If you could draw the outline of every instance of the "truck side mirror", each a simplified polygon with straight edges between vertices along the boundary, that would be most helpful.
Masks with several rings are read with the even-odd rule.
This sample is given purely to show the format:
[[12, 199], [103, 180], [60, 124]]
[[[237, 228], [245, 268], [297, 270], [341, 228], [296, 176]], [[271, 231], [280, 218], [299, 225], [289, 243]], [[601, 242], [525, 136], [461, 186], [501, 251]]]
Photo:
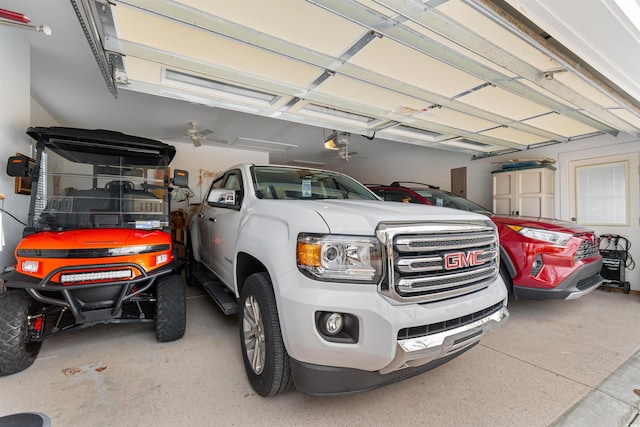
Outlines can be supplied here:
[[172, 180], [173, 185], [177, 187], [186, 187], [188, 186], [188, 182], [189, 176], [188, 171], [175, 169], [177, 170], [174, 171], [174, 176]]
[[223, 204], [234, 205], [236, 200], [235, 197], [235, 191], [228, 189], [213, 189], [209, 194], [207, 198], [207, 202], [215, 204]]
[[31, 176], [32, 172], [32, 166], [29, 162], [29, 158], [25, 156], [13, 156], [9, 158], [6, 171], [8, 176], [15, 177], [27, 177]]

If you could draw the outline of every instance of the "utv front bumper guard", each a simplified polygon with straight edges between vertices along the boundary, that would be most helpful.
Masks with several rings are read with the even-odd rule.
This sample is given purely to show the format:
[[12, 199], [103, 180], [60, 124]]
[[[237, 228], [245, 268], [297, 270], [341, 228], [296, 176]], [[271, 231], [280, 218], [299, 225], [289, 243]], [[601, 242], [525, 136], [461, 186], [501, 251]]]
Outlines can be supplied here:
[[[100, 318], [112, 318], [117, 316], [125, 302], [145, 292], [155, 284], [158, 278], [178, 270], [182, 265], [182, 260], [175, 260], [170, 263], [148, 273], [138, 265], [133, 263], [116, 263], [73, 266], [67, 266], [56, 269], [40, 280], [16, 271], [14, 267], [8, 267], [0, 274], [0, 278], [3, 282], [2, 289], [3, 293], [7, 288], [18, 288], [25, 289], [30, 296], [41, 303], [62, 307], [69, 310], [79, 324], [101, 320], [91, 315], [91, 307], [108, 307], [109, 311], [107, 317], [103, 313]], [[120, 268], [130, 268], [139, 272], [139, 277], [123, 280], [113, 280], [96, 283], [69, 285], [62, 285], [50, 280], [59, 273], [69, 273], [75, 271], [85, 271], [89, 269], [98, 270], [113, 270]], [[115, 287], [121, 287], [119, 297], [114, 300], [109, 300], [93, 302], [90, 308], [72, 294], [76, 292], [100, 288]], [[43, 292], [60, 292], [65, 299], [56, 298], [44, 295]]]

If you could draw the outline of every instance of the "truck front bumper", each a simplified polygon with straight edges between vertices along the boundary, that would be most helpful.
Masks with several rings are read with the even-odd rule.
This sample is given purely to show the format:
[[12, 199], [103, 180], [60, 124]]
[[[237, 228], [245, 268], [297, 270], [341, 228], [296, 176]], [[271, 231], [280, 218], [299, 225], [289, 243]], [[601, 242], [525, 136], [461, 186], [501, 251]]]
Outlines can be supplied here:
[[295, 385], [298, 390], [308, 394], [319, 395], [327, 395], [359, 392], [372, 389], [398, 381], [430, 370], [456, 357], [477, 344], [483, 336], [501, 326], [507, 321], [509, 314], [508, 310], [504, 306], [488, 316], [460, 327], [436, 334], [398, 340], [396, 346], [396, 354], [393, 360], [385, 367], [377, 371], [367, 371], [358, 369], [323, 366], [306, 363], [293, 359], [291, 364]]
[[[295, 271], [273, 280], [284, 343], [294, 366], [293, 372], [296, 389], [312, 394], [329, 394], [354, 392], [376, 387], [428, 370], [454, 357], [476, 344], [486, 335], [506, 323], [509, 315], [506, 305], [506, 288], [500, 277], [484, 289], [456, 298], [426, 303], [400, 303], [382, 296], [373, 285], [334, 283], [321, 282], [309, 279]], [[323, 333], [318, 313], [340, 313], [357, 323], [350, 340], [332, 340]]]
[[602, 261], [601, 260], [582, 265], [578, 268], [555, 287], [527, 287], [514, 285], [513, 291], [516, 298], [535, 299], [568, 299], [576, 299], [592, 291], [600, 286], [604, 280], [600, 274], [602, 266]]

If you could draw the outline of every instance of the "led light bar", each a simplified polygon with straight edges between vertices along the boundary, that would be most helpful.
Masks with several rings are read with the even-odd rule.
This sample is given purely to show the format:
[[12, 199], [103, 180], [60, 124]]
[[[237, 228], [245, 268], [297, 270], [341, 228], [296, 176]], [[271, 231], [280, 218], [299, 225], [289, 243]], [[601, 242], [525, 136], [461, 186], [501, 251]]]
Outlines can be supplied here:
[[125, 270], [114, 270], [94, 272], [73, 273], [69, 274], [62, 274], [60, 278], [62, 283], [85, 282], [94, 281], [98, 281], [114, 279], [128, 279], [132, 277], [132, 272], [129, 268]]

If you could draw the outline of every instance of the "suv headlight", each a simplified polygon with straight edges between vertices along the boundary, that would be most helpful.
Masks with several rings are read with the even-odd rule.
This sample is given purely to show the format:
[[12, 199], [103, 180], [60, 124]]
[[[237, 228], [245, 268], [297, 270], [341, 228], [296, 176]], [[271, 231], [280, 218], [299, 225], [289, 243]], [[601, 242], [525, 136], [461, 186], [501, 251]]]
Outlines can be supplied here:
[[382, 250], [380, 242], [374, 237], [331, 235], [321, 235], [299, 234], [297, 244], [297, 264], [299, 269], [309, 277], [321, 280], [345, 282], [378, 283], [382, 274]]
[[506, 226], [522, 235], [532, 239], [544, 241], [564, 246], [569, 240], [573, 234], [557, 232], [541, 229], [511, 225]]

